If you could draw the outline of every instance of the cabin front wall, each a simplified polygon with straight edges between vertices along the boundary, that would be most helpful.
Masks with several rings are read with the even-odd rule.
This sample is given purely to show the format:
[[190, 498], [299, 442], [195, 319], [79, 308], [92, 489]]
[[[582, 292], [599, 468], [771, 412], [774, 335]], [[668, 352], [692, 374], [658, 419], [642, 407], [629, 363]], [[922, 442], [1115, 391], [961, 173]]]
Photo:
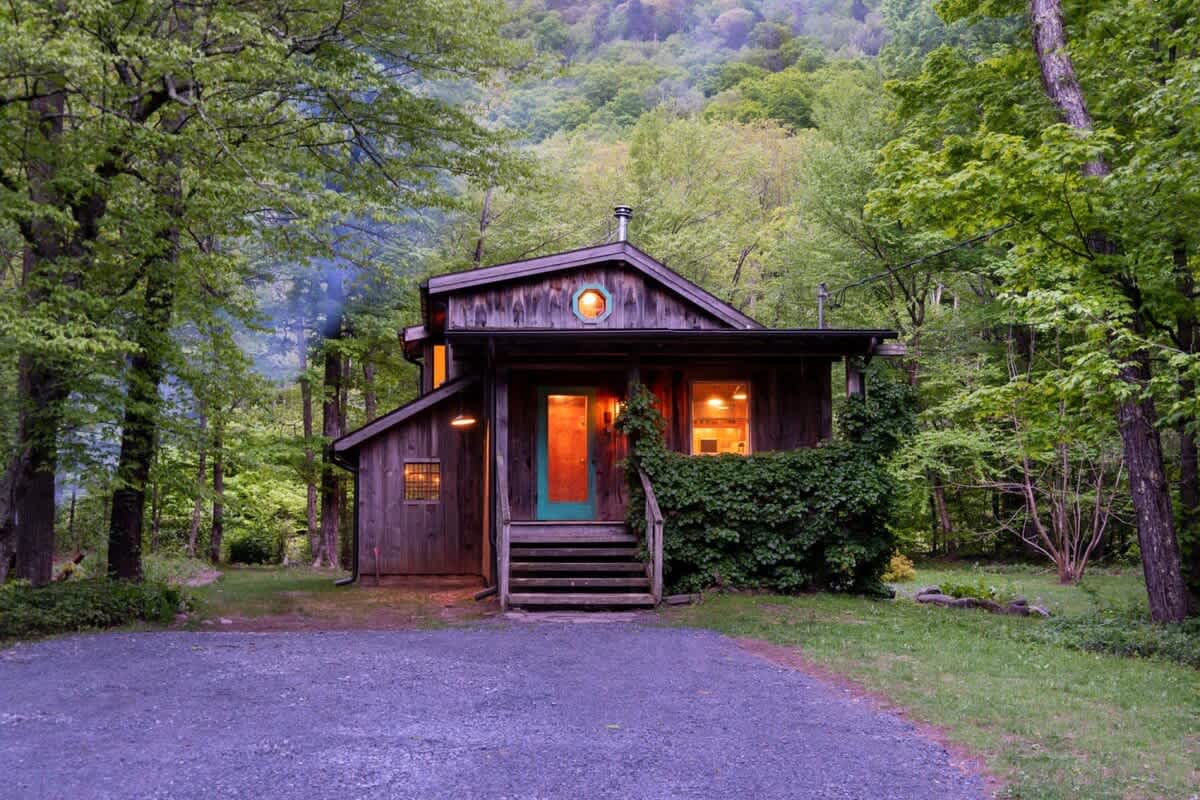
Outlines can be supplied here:
[[[642, 274], [614, 261], [605, 265], [582, 268], [508, 282], [498, 286], [458, 292], [448, 296], [446, 328], [450, 330], [504, 329], [619, 329], [658, 328], [679, 330], [727, 328], [726, 324], [684, 301]], [[611, 313], [604, 319], [594, 322], [585, 322], [572, 311], [573, 295], [582, 287], [601, 286], [611, 295]]]
[[[665, 440], [670, 450], [687, 454], [691, 448], [691, 413], [692, 381], [741, 381], [750, 385], [750, 452], [759, 452], [810, 447], [830, 438], [832, 423], [831, 392], [831, 360], [826, 357], [763, 363], [736, 361], [670, 365], [642, 359], [638, 371], [639, 379], [652, 391], [666, 423]], [[507, 456], [510, 499], [513, 520], [537, 520], [538, 494], [538, 453], [537, 440], [538, 388], [585, 389], [596, 392], [592, 409], [591, 460], [595, 476], [596, 520], [623, 521], [628, 497], [622, 463], [628, 452], [625, 437], [613, 427], [618, 403], [627, 396], [631, 362], [613, 359], [587, 368], [514, 368], [509, 371]]]
[[537, 430], [538, 388], [543, 387], [561, 390], [582, 389], [594, 391], [595, 400], [589, 409], [591, 428], [591, 466], [595, 479], [595, 519], [607, 521], [624, 521], [627, 492], [621, 464], [627, 453], [625, 437], [615, 430], [613, 423], [617, 410], [617, 403], [625, 397], [628, 380], [625, 370], [575, 371], [513, 370], [510, 374], [508, 402], [509, 418], [508, 453], [510, 501], [513, 519], [522, 521], [536, 519], [538, 475]]
[[[363, 443], [358, 450], [358, 522], [359, 572], [364, 575], [482, 574], [486, 573], [483, 518], [484, 438], [481, 424], [463, 430], [449, 425], [459, 410], [459, 404], [452, 398]], [[406, 495], [406, 464], [437, 464], [439, 477], [438, 498], [415, 500]], [[463, 401], [471, 409], [479, 408], [478, 394]]]

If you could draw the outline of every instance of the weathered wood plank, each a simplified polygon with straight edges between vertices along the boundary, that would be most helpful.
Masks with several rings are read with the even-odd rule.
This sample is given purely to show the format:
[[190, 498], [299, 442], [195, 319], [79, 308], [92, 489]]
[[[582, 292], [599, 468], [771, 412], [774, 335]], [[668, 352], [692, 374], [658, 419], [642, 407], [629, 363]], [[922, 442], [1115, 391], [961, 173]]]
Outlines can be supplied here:
[[[678, 330], [728, 328], [729, 324], [691, 302], [657, 284], [635, 269], [616, 261], [547, 275], [538, 275], [494, 285], [486, 285], [455, 292], [448, 297], [448, 330], [495, 329], [635, 329], [658, 328]], [[573, 294], [584, 285], [599, 285], [608, 291], [611, 297], [610, 313], [605, 319], [595, 322], [586, 322], [575, 315], [572, 309]]]
[[605, 593], [514, 593], [509, 596], [510, 604], [518, 606], [590, 606], [595, 607], [618, 606], [651, 606], [655, 604], [653, 596], [648, 593]]
[[582, 562], [576, 561], [560, 562], [512, 561], [510, 565], [512, 574], [523, 572], [568, 572], [572, 573], [603, 572], [617, 572], [644, 573], [644, 565], [639, 562], [621, 562], [617, 561], [601, 562]]
[[535, 588], [638, 588], [646, 590], [650, 589], [650, 580], [644, 576], [627, 576], [625, 577], [514, 577], [510, 579], [510, 585], [514, 591]]
[[512, 544], [531, 543], [593, 543], [636, 544], [636, 538], [626, 530], [622, 523], [562, 522], [513, 522], [511, 532], [511, 540]]
[[547, 557], [614, 558], [636, 558], [638, 554], [637, 548], [631, 547], [589, 547], [585, 549], [576, 547], [546, 547], [522, 545], [511, 547], [511, 555], [513, 559], [538, 558]]

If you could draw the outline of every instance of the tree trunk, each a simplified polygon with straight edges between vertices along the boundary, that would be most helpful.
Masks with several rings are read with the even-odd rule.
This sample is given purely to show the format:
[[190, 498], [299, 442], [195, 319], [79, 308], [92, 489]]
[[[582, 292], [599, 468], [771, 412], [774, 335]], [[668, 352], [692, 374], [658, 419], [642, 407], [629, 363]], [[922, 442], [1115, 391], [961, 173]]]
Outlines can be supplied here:
[[486, 231], [491, 222], [490, 207], [493, 192], [493, 188], [490, 185], [485, 191], [479, 223], [478, 235], [476, 244], [473, 255], [473, 259], [474, 263], [477, 267], [481, 265], [484, 255]]
[[161, 529], [161, 480], [156, 476], [152, 483], [151, 504], [151, 530], [150, 545], [149, 549], [152, 554], [157, 551]]
[[313, 447], [313, 417], [312, 384], [307, 372], [308, 368], [306, 331], [302, 325], [298, 330], [300, 371], [300, 383], [302, 402], [303, 432], [305, 447], [306, 515], [307, 535], [310, 546], [310, 553], [315, 560], [320, 551], [319, 529], [317, 519], [318, 500], [316, 479], [315, 454]]
[[936, 514], [936, 520], [946, 554], [951, 555], [956, 548], [953, 539], [953, 527], [945, 495], [945, 487], [935, 481], [933, 488], [934, 507]]
[[77, 491], [73, 488], [68, 513], [67, 538], [77, 550], [82, 550], [82, 543], [77, 540], [76, 535], [76, 527], [75, 522], [76, 518], [77, 498]]
[[111, 577], [135, 581], [141, 579], [141, 555], [146, 485], [155, 449], [160, 399], [159, 388], [164, 372], [163, 348], [169, 332], [173, 291], [170, 275], [175, 267], [173, 262], [151, 266], [145, 291], [145, 308], [136, 334], [138, 351], [130, 360], [127, 394], [120, 451], [116, 474], [118, 485], [113, 493], [108, 548], [108, 572]]
[[336, 568], [338, 559], [337, 540], [339, 516], [339, 495], [335, 467], [332, 462], [332, 450], [331, 443], [341, 435], [341, 421], [342, 413], [339, 407], [342, 393], [343, 359], [336, 349], [327, 345], [324, 357], [324, 385], [322, 409], [323, 421], [323, 434], [325, 441], [320, 486], [321, 508], [321, 539], [319, 551], [314, 554], [314, 567], [323, 563]]
[[213, 495], [211, 529], [209, 549], [209, 560], [214, 564], [220, 564], [221, 549], [223, 534], [223, 486], [224, 482], [223, 455], [223, 423], [218, 422], [214, 427], [212, 481]]
[[[57, 437], [67, 382], [60, 367], [34, 354], [22, 353], [18, 359], [18, 432], [16, 444], [17, 469], [13, 475], [11, 498], [16, 556], [16, 576], [40, 587], [50, 581], [53, 564], [55, 483], [57, 464]], [[40, 215], [21, 226], [25, 244], [21, 279], [30, 308], [44, 304], [52, 284], [71, 280], [66, 276], [56, 275], [56, 267], [68, 251], [60, 224]], [[30, 110], [39, 117], [37, 129], [41, 145], [52, 151], [54, 142], [62, 137], [65, 115], [65, 94], [60, 84], [42, 87], [44, 93], [30, 102]], [[27, 169], [32, 204], [61, 210], [65, 203], [54, 186], [55, 166], [47, 161], [33, 161]]]
[[16, 578], [27, 580], [34, 586], [44, 586], [51, 581], [54, 549], [55, 486], [57, 462], [57, 435], [65, 394], [61, 383], [62, 377], [56, 371], [38, 368], [28, 356], [21, 356], [19, 371], [19, 394], [23, 402], [19, 422], [19, 470], [15, 476], [14, 499], [15, 520]]
[[[1120, 369], [1119, 378], [1132, 390], [1129, 398], [1121, 402], [1118, 411], [1118, 421], [1126, 458], [1151, 615], [1158, 622], [1181, 621], [1188, 613], [1189, 599], [1184, 588], [1169, 491], [1165, 474], [1155, 406], [1152, 398], [1141, 396], [1147, 390], [1151, 375], [1148, 355], [1139, 351]], [[1091, 131], [1092, 123], [1067, 47], [1060, 0], [1030, 0], [1029, 7], [1034, 46], [1047, 96], [1056, 106], [1067, 124], [1080, 131]], [[1115, 255], [1116, 248], [1104, 232], [1095, 232], [1088, 237], [1092, 251], [1102, 255]], [[1109, 174], [1109, 167], [1101, 157], [1085, 165], [1083, 174], [1098, 178]], [[1139, 311], [1135, 304], [1134, 327], [1140, 326]]]
[[14, 492], [18, 472], [21, 467], [19, 458], [12, 461], [0, 476], [0, 584], [3, 584], [12, 568], [16, 552], [14, 513]]
[[[161, 234], [163, 251], [149, 258], [145, 266], [144, 306], [137, 318], [134, 336], [137, 348], [129, 363], [121, 445], [116, 472], [117, 486], [113, 494], [108, 551], [108, 574], [113, 577], [130, 580], [141, 580], [141, 552], [144, 522], [145, 488], [158, 443], [158, 420], [161, 403], [159, 388], [164, 375], [166, 351], [169, 341], [175, 294], [175, 279], [179, 265], [180, 224], [183, 214], [179, 156], [163, 148], [158, 155], [159, 167], [164, 171], [157, 187], [157, 197], [166, 222]], [[177, 133], [187, 118], [181, 114], [164, 122], [164, 129], [171, 134]]]
[[377, 414], [377, 396], [375, 388], [375, 366], [370, 360], [364, 359], [363, 364], [364, 390], [364, 399], [365, 421], [370, 422], [376, 418]]
[[[1157, 416], [1153, 399], [1148, 396], [1144, 398], [1133, 397], [1120, 404], [1118, 418], [1128, 470], [1140, 550], [1152, 618], [1158, 622], [1179, 622], [1185, 618], [1189, 609], [1189, 600], [1180, 568], [1180, 554], [1175, 535], [1169, 489], [1164, 469], [1160, 437], [1155, 422]], [[1140, 352], [1134, 363], [1124, 366], [1121, 371], [1121, 380], [1137, 385], [1148, 384], [1150, 376], [1147, 356]]]
[[193, 507], [187, 548], [187, 552], [190, 557], [196, 557], [198, 539], [202, 510], [204, 483], [205, 485], [207, 446], [206, 440], [207, 420], [202, 412], [199, 419], [201, 438], [198, 460], [198, 466], [196, 484], [196, 492], [193, 503]]

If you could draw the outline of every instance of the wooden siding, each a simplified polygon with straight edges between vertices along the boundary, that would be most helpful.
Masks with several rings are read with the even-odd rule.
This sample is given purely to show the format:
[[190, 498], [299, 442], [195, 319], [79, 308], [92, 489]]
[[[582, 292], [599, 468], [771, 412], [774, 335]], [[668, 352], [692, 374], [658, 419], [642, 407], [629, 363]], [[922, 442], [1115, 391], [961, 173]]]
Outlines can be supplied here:
[[659, 409], [666, 421], [666, 438], [669, 449], [685, 453], [690, 451], [691, 383], [697, 380], [743, 380], [749, 382], [751, 395], [751, 452], [759, 452], [810, 447], [830, 438], [832, 430], [831, 381], [831, 360], [813, 358], [774, 364], [752, 364], [733, 362], [725, 366], [709, 365], [678, 368], [643, 366], [642, 380], [656, 396]]
[[[376, 574], [375, 546], [379, 546], [379, 574], [480, 574], [483, 553], [483, 425], [461, 430], [450, 427], [450, 421], [458, 412], [459, 404], [451, 398], [360, 444], [358, 452], [359, 486], [359, 572], [368, 577]], [[441, 501], [404, 501], [404, 461], [439, 459], [441, 476]], [[479, 409], [479, 392], [475, 390], [467, 392], [463, 402], [473, 409]]]
[[[641, 328], [688, 329], [720, 329], [728, 326], [640, 273], [616, 262], [596, 267], [588, 267], [486, 287], [468, 289], [449, 295], [447, 326], [449, 330], [540, 328], [559, 329], [618, 329]], [[598, 323], [584, 323], [572, 311], [572, 296], [577, 289], [588, 284], [602, 285], [612, 296], [612, 314]]]
[[625, 373], [616, 371], [578, 373], [513, 370], [510, 374], [508, 408], [508, 455], [510, 500], [514, 520], [536, 520], [537, 496], [536, 433], [537, 387], [545, 386], [595, 388], [596, 401], [592, 410], [593, 420], [592, 460], [595, 471], [596, 519], [607, 521], [624, 521], [627, 492], [621, 462], [626, 456], [625, 438], [615, 431], [608, 431], [603, 414], [614, 411], [616, 402], [625, 396], [627, 379]]
[[[814, 446], [831, 436], [832, 416], [830, 389], [831, 361], [824, 359], [807, 360], [746, 366], [745, 362], [674, 368], [646, 363], [641, 369], [641, 378], [657, 397], [667, 423], [667, 447], [686, 454], [690, 448], [690, 385], [693, 380], [744, 380], [751, 386], [751, 450], [757, 452]], [[537, 387], [543, 385], [595, 389], [593, 461], [596, 472], [596, 520], [623, 521], [628, 495], [622, 463], [627, 453], [626, 441], [620, 433], [607, 431], [603, 417], [627, 391], [628, 373], [607, 367], [599, 370], [557, 370], [513, 369], [510, 374], [508, 409], [508, 446], [509, 488], [513, 520], [536, 520], [537, 496], [536, 431]]]

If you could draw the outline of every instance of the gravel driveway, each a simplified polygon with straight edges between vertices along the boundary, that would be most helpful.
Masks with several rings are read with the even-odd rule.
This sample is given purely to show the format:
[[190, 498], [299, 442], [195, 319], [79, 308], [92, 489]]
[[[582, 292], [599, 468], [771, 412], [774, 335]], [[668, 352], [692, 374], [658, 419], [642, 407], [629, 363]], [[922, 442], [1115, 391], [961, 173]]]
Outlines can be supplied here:
[[300, 798], [621, 798], [937, 798], [982, 798], [982, 782], [953, 768], [945, 751], [896, 717], [875, 711], [838, 689], [759, 659], [716, 633], [621, 624], [492, 624], [425, 632], [102, 634], [22, 645], [0, 652], [0, 792], [7, 798]]

